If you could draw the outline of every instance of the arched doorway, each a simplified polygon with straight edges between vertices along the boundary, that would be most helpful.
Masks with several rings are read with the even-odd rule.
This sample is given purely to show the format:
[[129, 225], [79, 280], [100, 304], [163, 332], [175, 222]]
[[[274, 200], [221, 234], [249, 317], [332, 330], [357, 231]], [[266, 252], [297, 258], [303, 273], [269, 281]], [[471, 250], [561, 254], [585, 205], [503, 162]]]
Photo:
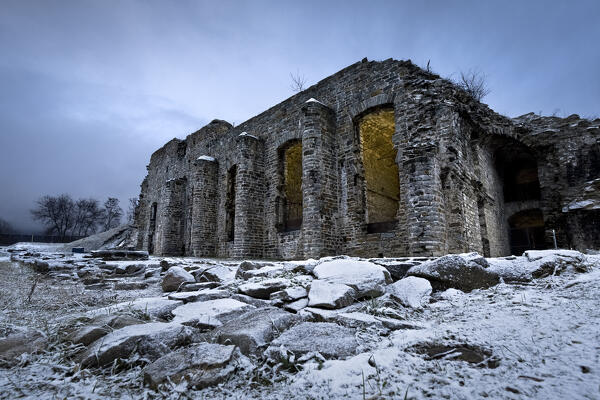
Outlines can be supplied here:
[[394, 109], [382, 108], [370, 112], [362, 116], [358, 121], [358, 129], [362, 162], [364, 171], [366, 208], [365, 215], [368, 233], [385, 232], [394, 230], [397, 224], [397, 217], [399, 198], [399, 172], [396, 157], [397, 152], [393, 145], [392, 139], [395, 129]]

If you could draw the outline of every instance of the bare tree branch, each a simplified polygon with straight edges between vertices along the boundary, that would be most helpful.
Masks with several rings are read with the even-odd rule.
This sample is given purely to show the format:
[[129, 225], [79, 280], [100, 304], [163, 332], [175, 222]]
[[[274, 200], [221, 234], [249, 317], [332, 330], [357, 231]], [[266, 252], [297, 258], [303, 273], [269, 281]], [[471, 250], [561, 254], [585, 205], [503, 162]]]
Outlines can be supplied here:
[[290, 72], [290, 77], [292, 81], [292, 84], [290, 85], [291, 89], [295, 92], [301, 92], [305, 87], [306, 80], [304, 76], [299, 73], [299, 71], [297, 71], [295, 75], [291, 73]]
[[464, 90], [472, 97], [476, 100], [480, 101], [491, 92], [487, 84], [487, 76], [479, 70], [470, 70], [467, 72], [460, 72], [460, 79], [455, 83]]

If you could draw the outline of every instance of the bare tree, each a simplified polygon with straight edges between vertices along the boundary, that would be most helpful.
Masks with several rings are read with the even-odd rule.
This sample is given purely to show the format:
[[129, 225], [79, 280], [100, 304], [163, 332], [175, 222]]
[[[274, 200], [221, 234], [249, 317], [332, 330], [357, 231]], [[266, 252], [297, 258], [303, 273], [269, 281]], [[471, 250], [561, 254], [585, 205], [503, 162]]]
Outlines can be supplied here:
[[79, 199], [75, 204], [75, 223], [72, 232], [74, 235], [83, 236], [87, 236], [96, 232], [97, 227], [103, 215], [103, 210], [100, 206], [98, 200], [90, 198], [91, 199]]
[[109, 198], [105, 201], [103, 210], [102, 221], [102, 226], [105, 231], [116, 227], [120, 224], [123, 213], [123, 211], [119, 205], [119, 200], [116, 198]]
[[461, 72], [459, 80], [455, 83], [464, 90], [472, 97], [476, 100], [480, 101], [491, 92], [487, 84], [487, 76], [479, 70], [470, 70], [467, 72]]
[[11, 224], [5, 220], [1, 218], [0, 219], [0, 233], [8, 234], [9, 233], [14, 233], [15, 231]]
[[290, 73], [290, 77], [292, 81], [292, 84], [290, 85], [291, 89], [295, 92], [299, 92], [303, 91], [305, 87], [306, 81], [305, 77], [298, 72], [297, 70], [296, 74], [294, 74]]
[[127, 223], [131, 225], [134, 224], [135, 220], [135, 213], [139, 203], [139, 201], [137, 197], [132, 197], [134, 198], [129, 198], [129, 205], [127, 213]]
[[40, 198], [36, 203], [36, 207], [30, 211], [35, 220], [39, 221], [46, 226], [48, 234], [55, 233], [63, 239], [69, 231], [73, 228], [75, 221], [74, 211], [75, 205], [72, 198], [67, 193], [56, 197], [46, 195]]

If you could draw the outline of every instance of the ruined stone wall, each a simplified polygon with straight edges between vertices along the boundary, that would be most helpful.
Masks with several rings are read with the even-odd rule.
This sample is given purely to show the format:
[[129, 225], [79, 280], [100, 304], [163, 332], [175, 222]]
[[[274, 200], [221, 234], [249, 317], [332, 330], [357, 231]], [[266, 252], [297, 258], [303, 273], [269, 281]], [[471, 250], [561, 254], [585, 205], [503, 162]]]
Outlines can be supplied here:
[[[562, 212], [563, 208], [576, 201], [580, 192], [598, 172], [598, 151], [589, 155], [589, 149], [598, 147], [598, 123], [577, 119], [543, 119], [528, 117], [512, 120], [497, 114], [450, 83], [405, 61], [386, 60], [382, 62], [362, 62], [354, 64], [236, 127], [218, 119], [182, 140], [174, 139], [152, 155], [142, 190], [136, 220], [140, 233], [138, 246], [162, 254], [192, 254], [206, 256], [256, 258], [301, 258], [335, 254], [370, 256], [440, 255], [449, 252], [477, 251], [495, 256], [508, 254], [509, 248], [502, 180], [494, 159], [494, 138], [517, 141], [531, 148], [537, 158], [542, 197], [540, 204], [548, 228], [557, 230], [560, 246], [592, 246], [597, 240], [585, 241], [572, 230], [586, 221], [580, 215], [584, 210]], [[394, 109], [395, 129], [392, 139], [398, 167], [400, 196], [395, 225], [383, 232], [369, 233], [366, 216], [366, 181], [357, 127], [361, 117], [380, 108]], [[280, 151], [290, 140], [302, 141], [302, 165], [303, 221], [300, 230], [281, 230], [283, 178]], [[229, 241], [226, 229], [227, 173], [234, 165], [238, 171], [235, 186], [235, 240]], [[150, 209], [155, 202], [157, 206], [156, 228], [150, 245]], [[215, 160], [204, 171], [198, 168], [198, 157]], [[175, 191], [169, 189], [172, 182], [182, 182]]]

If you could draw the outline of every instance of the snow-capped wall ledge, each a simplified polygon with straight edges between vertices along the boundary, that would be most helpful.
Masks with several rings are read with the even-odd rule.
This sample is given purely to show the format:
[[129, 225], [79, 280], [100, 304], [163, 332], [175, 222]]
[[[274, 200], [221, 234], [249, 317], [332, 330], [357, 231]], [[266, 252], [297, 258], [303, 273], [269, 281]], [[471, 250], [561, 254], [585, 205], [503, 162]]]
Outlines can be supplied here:
[[596, 200], [583, 200], [581, 201], [574, 201], [570, 203], [561, 210], [564, 212], [568, 212], [574, 210], [593, 210], [600, 209], [600, 202]]
[[216, 160], [215, 158], [207, 155], [203, 155], [199, 157], [198, 156], [197, 161], [204, 161], [215, 162]]
[[325, 104], [314, 98], [311, 98], [304, 103], [308, 103], [315, 102], [325, 106]]
[[248, 132], [243, 132], [237, 136], [240, 137], [248, 137], [253, 138], [258, 140], [258, 137], [255, 136], [247, 133]]

